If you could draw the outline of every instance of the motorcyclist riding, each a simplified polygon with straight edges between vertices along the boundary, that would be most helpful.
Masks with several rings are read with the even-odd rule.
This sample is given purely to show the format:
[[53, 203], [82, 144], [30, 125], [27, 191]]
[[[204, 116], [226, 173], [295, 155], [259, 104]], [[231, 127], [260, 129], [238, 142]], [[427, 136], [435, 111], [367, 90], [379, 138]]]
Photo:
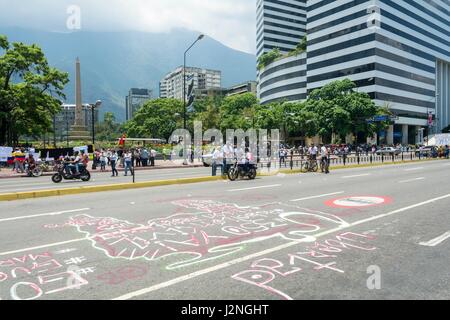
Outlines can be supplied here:
[[65, 169], [67, 174], [70, 175], [75, 175], [79, 174], [78, 163], [80, 162], [81, 158], [79, 155], [79, 154], [78, 150], [74, 155], [74, 158], [65, 159]]
[[31, 171], [35, 169], [36, 167], [36, 162], [32, 154], [29, 154], [28, 159], [27, 157], [26, 162], [28, 165], [28, 170]]
[[81, 151], [80, 161], [77, 164], [77, 170], [78, 168], [77, 174], [78, 174], [82, 171], [87, 168], [87, 165], [89, 161], [89, 156], [84, 152], [86, 151], [82, 150]]

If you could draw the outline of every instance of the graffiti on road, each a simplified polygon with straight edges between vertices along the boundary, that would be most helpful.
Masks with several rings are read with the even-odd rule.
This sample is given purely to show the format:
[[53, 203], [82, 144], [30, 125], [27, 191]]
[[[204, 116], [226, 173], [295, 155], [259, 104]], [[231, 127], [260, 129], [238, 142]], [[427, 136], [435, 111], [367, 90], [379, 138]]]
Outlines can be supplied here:
[[95, 272], [95, 268], [91, 267], [79, 267], [87, 259], [83, 256], [60, 256], [64, 253], [69, 253], [75, 251], [75, 249], [68, 249], [57, 252], [43, 252], [35, 254], [25, 254], [8, 258], [4, 260], [0, 260], [0, 283], [2, 289], [9, 289], [8, 293], [11, 299], [18, 300], [34, 300], [45, 296], [49, 296], [69, 290], [78, 289], [90, 283], [83, 277], [87, 274]]
[[338, 268], [336, 258], [345, 251], [356, 250], [365, 252], [377, 250], [377, 248], [367, 244], [367, 241], [374, 240], [373, 236], [359, 234], [350, 232], [337, 235], [335, 238], [317, 242], [303, 250], [285, 255], [283, 259], [262, 258], [253, 262], [248, 269], [238, 273], [230, 277], [234, 280], [248, 284], [256, 287], [287, 300], [293, 300], [289, 295], [281, 290], [275, 288], [277, 280], [284, 280], [295, 274], [302, 272], [307, 264], [312, 266], [315, 271], [327, 270], [332, 272], [345, 273], [342, 269]]
[[276, 238], [289, 241], [312, 242], [316, 240], [313, 234], [324, 228], [333, 227], [345, 227], [349, 224], [337, 216], [331, 214], [275, 203], [257, 207], [241, 207], [235, 204], [209, 200], [197, 200], [190, 199], [171, 202], [176, 206], [184, 211], [168, 217], [150, 220], [144, 225], [110, 217], [94, 217], [84, 214], [71, 217], [68, 222], [62, 225], [50, 225], [46, 227], [76, 227], [79, 232], [85, 234], [87, 239], [91, 241], [93, 248], [100, 250], [110, 258], [132, 260], [144, 259], [148, 261], [165, 261], [167, 270], [173, 270], [209, 261], [231, 255], [243, 250], [246, 245]]

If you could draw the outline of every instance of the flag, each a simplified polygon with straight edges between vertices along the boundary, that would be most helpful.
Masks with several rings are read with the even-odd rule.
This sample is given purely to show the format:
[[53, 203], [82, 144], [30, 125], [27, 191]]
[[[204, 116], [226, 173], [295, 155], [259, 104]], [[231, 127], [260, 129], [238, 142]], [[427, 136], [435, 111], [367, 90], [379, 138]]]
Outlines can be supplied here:
[[186, 81], [188, 82], [192, 80], [192, 82], [194, 78], [194, 74], [188, 74], [186, 77]]
[[191, 111], [193, 110], [193, 106], [195, 99], [195, 95], [191, 95], [189, 98], [187, 106], [188, 110]]
[[189, 84], [187, 96], [188, 97], [190, 98], [193, 94], [194, 87], [194, 83], [193, 79], [190, 85]]
[[126, 134], [122, 134], [124, 135], [120, 138], [119, 145], [120, 146], [124, 146], [125, 144]]

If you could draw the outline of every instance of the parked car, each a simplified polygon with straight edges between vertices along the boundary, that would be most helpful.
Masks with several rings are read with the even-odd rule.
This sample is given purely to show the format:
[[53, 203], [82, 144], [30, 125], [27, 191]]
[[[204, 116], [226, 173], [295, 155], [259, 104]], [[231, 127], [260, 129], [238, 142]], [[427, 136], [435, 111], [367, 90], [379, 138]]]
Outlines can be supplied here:
[[377, 155], [388, 155], [392, 156], [393, 155], [397, 155], [401, 154], [401, 150], [391, 147], [387, 147], [380, 149], [377, 151], [376, 152]]

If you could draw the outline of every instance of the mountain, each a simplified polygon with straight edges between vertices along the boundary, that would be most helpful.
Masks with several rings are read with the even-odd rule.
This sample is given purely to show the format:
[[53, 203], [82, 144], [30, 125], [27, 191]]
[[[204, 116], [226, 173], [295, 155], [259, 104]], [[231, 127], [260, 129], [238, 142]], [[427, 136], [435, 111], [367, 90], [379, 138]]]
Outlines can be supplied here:
[[[11, 42], [23, 42], [29, 44], [36, 43], [44, 50], [50, 65], [69, 73], [71, 82], [67, 85], [65, 90], [67, 103], [74, 103], [75, 87], [74, 77], [75, 71], [75, 60], [78, 56], [81, 62], [83, 103], [91, 103], [99, 99], [103, 101], [102, 112], [113, 111], [119, 121], [125, 120], [125, 98], [130, 88], [135, 87], [152, 89], [155, 97], [159, 96], [159, 81], [170, 71], [183, 64], [183, 53], [194, 40], [198, 37], [199, 33], [181, 29], [174, 30], [169, 33], [149, 33], [132, 31], [118, 32], [97, 32], [83, 31], [68, 33], [52, 32], [15, 28], [1, 28], [0, 34], [5, 34]], [[222, 71], [222, 86], [227, 87], [237, 83], [255, 79], [256, 75], [256, 56], [232, 49], [209, 37], [205, 37], [188, 54], [187, 65], [199, 67], [216, 69]]]

